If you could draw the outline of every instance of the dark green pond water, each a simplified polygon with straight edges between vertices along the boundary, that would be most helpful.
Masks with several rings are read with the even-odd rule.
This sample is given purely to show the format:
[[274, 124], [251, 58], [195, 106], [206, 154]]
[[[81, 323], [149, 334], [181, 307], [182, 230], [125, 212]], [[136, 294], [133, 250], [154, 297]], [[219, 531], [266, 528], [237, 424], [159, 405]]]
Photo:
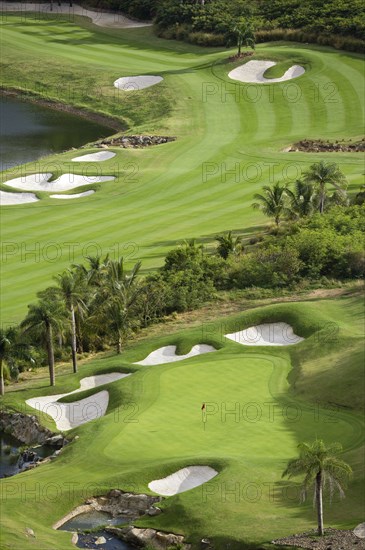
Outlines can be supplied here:
[[79, 147], [87, 143], [112, 134], [114, 130], [80, 117], [51, 109], [25, 101], [0, 95], [0, 171], [33, 161], [47, 155], [64, 151], [74, 147]]
[[[21, 448], [24, 448], [24, 444], [12, 436], [0, 431], [0, 478], [12, 476], [22, 471], [30, 462], [23, 461], [19, 454]], [[55, 451], [54, 447], [43, 445], [29, 448], [30, 451], [35, 451], [39, 457], [44, 458], [51, 455]]]
[[[119, 539], [115, 536], [103, 530], [89, 534], [83, 533], [84, 530], [94, 529], [100, 526], [113, 525], [120, 525], [129, 521], [121, 516], [114, 518], [108, 513], [94, 510], [92, 511], [80, 514], [62, 525], [59, 529], [69, 531], [78, 532], [78, 539], [77, 546], [80, 548], [86, 548], [112, 550], [134, 550], [136, 549]], [[104, 537], [106, 542], [97, 545], [96, 542], [99, 537]]]

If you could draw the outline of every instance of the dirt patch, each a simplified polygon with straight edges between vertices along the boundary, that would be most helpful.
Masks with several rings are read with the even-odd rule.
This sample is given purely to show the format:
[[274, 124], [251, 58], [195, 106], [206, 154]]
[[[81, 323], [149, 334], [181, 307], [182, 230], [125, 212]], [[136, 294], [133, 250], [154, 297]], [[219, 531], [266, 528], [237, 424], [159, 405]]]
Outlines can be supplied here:
[[365, 540], [357, 537], [352, 530], [339, 530], [331, 528], [326, 528], [324, 536], [319, 537], [314, 530], [306, 533], [298, 534], [272, 541], [273, 544], [284, 546], [294, 546], [300, 548], [320, 550], [365, 550]]
[[254, 55], [254, 52], [243, 52], [230, 57], [228, 59], [229, 62], [234, 62], [242, 59]]

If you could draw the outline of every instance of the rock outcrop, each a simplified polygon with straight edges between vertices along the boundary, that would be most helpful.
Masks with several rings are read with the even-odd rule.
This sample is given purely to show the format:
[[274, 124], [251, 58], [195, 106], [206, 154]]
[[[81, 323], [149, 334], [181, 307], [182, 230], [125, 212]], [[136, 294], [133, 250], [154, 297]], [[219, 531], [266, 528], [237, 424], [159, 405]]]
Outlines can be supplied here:
[[171, 533], [167, 533], [150, 528], [145, 529], [132, 526], [130, 526], [123, 528], [107, 527], [106, 531], [110, 532], [126, 542], [142, 548], [149, 545], [153, 547], [157, 550], [166, 550], [172, 547], [178, 547], [184, 550], [189, 550], [192, 546], [184, 542], [184, 538], [182, 535], [178, 535]]
[[42, 444], [47, 443], [47, 441], [56, 435], [40, 424], [36, 416], [27, 415], [20, 413], [12, 413], [4, 411], [0, 411], [0, 430], [12, 435], [20, 441], [28, 445], [33, 444]]
[[365, 152], [365, 137], [360, 141], [356, 142], [340, 140], [333, 142], [322, 140], [312, 140], [308, 139], [302, 140], [294, 144], [285, 150], [288, 152], [339, 152]]
[[176, 140], [176, 137], [166, 136], [142, 135], [132, 135], [130, 136], [123, 136], [108, 138], [101, 140], [94, 144], [95, 147], [102, 148], [114, 147], [129, 148], [143, 148], [151, 146], [158, 145], [174, 141]]
[[163, 497], [158, 497], [141, 494], [136, 494], [122, 491], [118, 489], [112, 489], [107, 495], [92, 497], [86, 500], [85, 504], [79, 506], [53, 525], [53, 529], [58, 529], [65, 523], [74, 517], [86, 512], [94, 511], [100, 511], [110, 513], [113, 517], [122, 516], [134, 520], [143, 515], [158, 515], [162, 511], [158, 508], [152, 505], [161, 501]]

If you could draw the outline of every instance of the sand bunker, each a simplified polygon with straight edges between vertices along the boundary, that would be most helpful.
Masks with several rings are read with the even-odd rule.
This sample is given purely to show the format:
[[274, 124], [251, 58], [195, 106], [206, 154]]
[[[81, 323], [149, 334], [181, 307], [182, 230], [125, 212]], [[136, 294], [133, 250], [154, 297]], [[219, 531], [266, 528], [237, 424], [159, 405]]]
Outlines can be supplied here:
[[63, 4], [60, 6], [53, 3], [52, 10], [51, 12], [51, 3], [43, 4], [35, 3], [7, 2], [1, 2], [1, 12], [23, 11], [45, 13], [56, 18], [58, 14], [66, 14], [72, 22], [74, 15], [84, 16], [90, 18], [95, 25], [110, 28], [126, 28], [150, 26], [153, 23], [138, 22], [128, 18], [127, 16], [116, 13], [97, 12], [86, 9], [76, 4], [70, 6], [67, 4]]
[[304, 68], [298, 65], [294, 65], [287, 70], [281, 78], [266, 78], [263, 76], [267, 69], [276, 65], [278, 63], [271, 61], [259, 61], [251, 60], [245, 64], [232, 70], [228, 75], [231, 79], [247, 83], [274, 83], [286, 81], [300, 76], [306, 72]]
[[80, 388], [67, 393], [48, 396], [43, 396], [27, 399], [26, 404], [42, 413], [47, 414], [53, 418], [59, 430], [66, 431], [85, 423], [105, 415], [107, 409], [109, 398], [108, 392], [104, 390], [84, 399], [70, 403], [58, 403], [58, 400], [65, 396], [91, 389], [107, 384], [126, 377], [131, 373], [109, 373], [107, 374], [97, 375], [84, 378], [80, 380]]
[[95, 191], [91, 190], [77, 194], [65, 195], [57, 195], [59, 194], [50, 195], [50, 198], [61, 199], [74, 199], [89, 196], [95, 193]]
[[13, 193], [2, 191], [0, 189], [0, 206], [12, 205], [16, 205], [36, 202], [40, 200], [32, 193]]
[[163, 80], [163, 77], [157, 76], [146, 75], [144, 76], [139, 76], [123, 77], [118, 79], [114, 82], [114, 86], [119, 89], [127, 92], [132, 91], [137, 91], [157, 84]]
[[218, 472], [209, 466], [191, 466], [182, 469], [164, 478], [158, 480], [154, 480], [148, 484], [149, 488], [156, 493], [165, 496], [170, 496], [187, 491], [203, 484], [218, 475]]
[[108, 160], [116, 156], [116, 153], [109, 151], [99, 151], [99, 152], [88, 154], [81, 156], [73, 158], [72, 161], [77, 162], [100, 162]]
[[75, 188], [87, 185], [114, 180], [115, 176], [88, 176], [73, 174], [64, 174], [52, 182], [47, 181], [52, 177], [52, 173], [40, 173], [20, 177], [4, 182], [4, 185], [14, 188], [29, 191], [59, 192], [71, 190]]
[[283, 346], [297, 344], [305, 339], [295, 334], [292, 327], [286, 323], [282, 322], [276, 323], [268, 323], [250, 327], [241, 331], [224, 335], [229, 339], [241, 344], [251, 346]]
[[214, 347], [204, 344], [198, 344], [193, 347], [188, 354], [182, 355], [176, 355], [176, 345], [171, 345], [162, 347], [152, 352], [143, 360], [139, 362], [135, 363], [136, 364], [147, 366], [173, 362], [182, 360], [199, 355], [212, 352], [217, 351]]

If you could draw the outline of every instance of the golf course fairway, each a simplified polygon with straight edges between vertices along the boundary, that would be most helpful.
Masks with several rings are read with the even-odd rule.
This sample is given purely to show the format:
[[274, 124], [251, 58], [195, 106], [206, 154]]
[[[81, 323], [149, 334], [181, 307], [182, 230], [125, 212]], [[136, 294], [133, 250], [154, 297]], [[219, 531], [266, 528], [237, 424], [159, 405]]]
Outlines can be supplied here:
[[[120, 135], [153, 135], [177, 138], [167, 143], [141, 148], [108, 147], [109, 154], [91, 144], [2, 171], [0, 189], [7, 194], [31, 190], [33, 203], [17, 204], [13, 196], [0, 208], [1, 254], [1, 320], [4, 327], [20, 322], [39, 291], [54, 283], [53, 276], [91, 256], [124, 258], [126, 269], [142, 259], [142, 275], [161, 267], [166, 253], [184, 240], [194, 239], [211, 251], [217, 234], [231, 230], [240, 234], [244, 243], [264, 230], [268, 218], [252, 209], [253, 196], [265, 185], [296, 181], [310, 165], [321, 160], [335, 162], [347, 178], [349, 198], [357, 193], [362, 182], [363, 160], [361, 153], [287, 152], [292, 144], [304, 139], [355, 142], [363, 138], [365, 78], [362, 55], [314, 45], [279, 42], [258, 45], [250, 61], [272, 62], [262, 78], [281, 78], [292, 66], [304, 69], [289, 81], [262, 84], [233, 81], [228, 74], [245, 62], [228, 58], [235, 52], [217, 48], [204, 48], [156, 37], [151, 27], [104, 29], [81, 17], [5, 13], [1, 23], [2, 68], [1, 85], [9, 93], [107, 120]], [[362, 382], [364, 304], [358, 288], [350, 292], [342, 287], [335, 298], [324, 291], [305, 299], [298, 288], [295, 300], [277, 303], [277, 298], [244, 302], [240, 312], [228, 317], [217, 299], [217, 315], [172, 331], [168, 324], [139, 332], [137, 341], [128, 342], [120, 356], [108, 351], [80, 362], [79, 372], [71, 375], [71, 365], [57, 365], [56, 387], [51, 387], [45, 373], [25, 374], [29, 378], [7, 388], [0, 406], [38, 417], [44, 426], [58, 433], [54, 418], [26, 404], [29, 399], [63, 395], [57, 405], [78, 402], [89, 402], [98, 391], [105, 406], [104, 415], [77, 426], [66, 424], [68, 443], [54, 460], [0, 482], [2, 509], [0, 550], [70, 550], [72, 533], [53, 529], [56, 522], [94, 495], [104, 495], [112, 489], [155, 495], [148, 486], [186, 468], [207, 467], [218, 474], [198, 487], [161, 499], [161, 514], [136, 520], [134, 525], [183, 535], [195, 550], [206, 535], [217, 550], [274, 549], [269, 541], [316, 527], [311, 498], [300, 504], [300, 481], [281, 478], [288, 461], [297, 455], [299, 442], [323, 439], [325, 443], [339, 442], [344, 448], [343, 458], [354, 470], [343, 501], [325, 499], [325, 525], [352, 530], [364, 517], [364, 431]], [[291, 345], [267, 345], [244, 345], [225, 336], [270, 323], [288, 327], [297, 338]], [[113, 86], [120, 78], [156, 76], [150, 88], [122, 90]], [[114, 381], [83, 388], [81, 379], [113, 373]], [[26, 182], [38, 180], [36, 174], [47, 174], [47, 186], [30, 188]], [[68, 181], [58, 196], [56, 181]], [[19, 188], [5, 185], [10, 180], [20, 181]]]
[[[65, 173], [84, 174], [91, 176], [115, 176], [115, 180], [83, 187], [82, 192], [93, 188], [96, 193], [78, 199], [61, 201], [39, 191], [37, 203], [1, 207], [2, 261], [2, 317], [9, 323], [19, 321], [37, 292], [49, 284], [53, 275], [73, 263], [79, 263], [89, 256], [109, 254], [112, 259], [122, 256], [131, 265], [141, 258], [145, 272], [160, 265], [167, 251], [184, 239], [196, 238], [209, 246], [217, 233], [231, 229], [241, 231], [249, 238], [266, 219], [251, 208], [253, 194], [264, 185], [279, 181], [293, 181], [319, 157], [316, 153], [284, 153], [284, 149], [300, 139], [357, 139], [362, 137], [364, 82], [362, 56], [310, 45], [278, 44], [258, 45], [253, 59], [276, 61], [274, 77], [278, 77], [293, 65], [301, 65], [306, 71], [300, 78], [276, 84], [243, 84], [232, 81], [227, 74], [242, 62], [227, 62], [229, 51], [216, 48], [208, 49], [156, 38], [151, 28], [112, 30], [94, 26], [85, 18], [76, 18], [72, 23], [58, 15], [56, 19], [6, 14], [1, 26], [2, 50], [2, 86], [110, 116], [124, 124], [128, 134], [154, 134], [176, 136], [176, 142], [140, 149], [109, 148], [116, 156], [101, 163], [72, 162], [73, 157], [98, 151], [87, 148], [56, 155], [2, 172], [1, 183], [27, 174], [53, 173], [53, 180]], [[361, 155], [354, 153], [326, 153], [320, 159], [335, 161], [348, 178], [350, 195], [359, 188], [363, 166]], [[159, 75], [164, 81], [149, 88], [134, 92], [117, 90], [112, 83], [119, 78], [132, 75]], [[2, 191], [11, 190], [3, 184]]]
[[[344, 446], [344, 459], [353, 466], [354, 474], [343, 502], [335, 498], [332, 504], [325, 500], [325, 522], [333, 526], [351, 528], [361, 521], [364, 481], [362, 466], [364, 424], [360, 409], [350, 409], [349, 403], [360, 390], [361, 382], [350, 365], [348, 380], [340, 355], [346, 350], [347, 364], [352, 365], [356, 355], [362, 348], [362, 326], [363, 306], [361, 298], [347, 297], [334, 300], [319, 300], [259, 307], [238, 316], [220, 319], [217, 323], [135, 344], [120, 356], [106, 356], [84, 363], [78, 375], [60, 374], [53, 394], [78, 389], [79, 379], [101, 373], [132, 372], [130, 376], [98, 388], [63, 398], [70, 402], [104, 388], [110, 393], [107, 415], [68, 432], [68, 437], [80, 436], [67, 446], [55, 461], [1, 482], [5, 506], [2, 519], [5, 548], [34, 548], [34, 540], [23, 535], [27, 526], [36, 532], [37, 548], [71, 548], [71, 533], [51, 530], [53, 524], [92, 495], [101, 495], [114, 488], [152, 494], [147, 485], [187, 466], [209, 466], [219, 472], [216, 477], [199, 487], [165, 499], [159, 505], [164, 512], [157, 517], [138, 520], [134, 524], [184, 534], [189, 542], [197, 543], [202, 534], [208, 533], [216, 548], [226, 548], [227, 540], [233, 548], [252, 548], [288, 533], [308, 530], [313, 525], [314, 514], [310, 500], [305, 504], [299, 504], [300, 482], [281, 480], [282, 472], [288, 459], [295, 455], [298, 442], [318, 436], [327, 442], [338, 441]], [[304, 340], [296, 345], [285, 347], [247, 347], [224, 338], [222, 330], [243, 328], [269, 320], [275, 322], [286, 318]], [[185, 353], [200, 341], [217, 347], [217, 352], [158, 366], [138, 366], [134, 363], [162, 345], [178, 345], [178, 353]], [[4, 403], [8, 407], [35, 414], [35, 410], [24, 404], [28, 398], [52, 393], [45, 378], [23, 383], [6, 394]], [[315, 359], [331, 361], [331, 375], [321, 385], [323, 399], [312, 398], [311, 388], [314, 378], [323, 374]], [[332, 383], [342, 387], [331, 407], [326, 402]], [[52, 418], [42, 414], [42, 423], [55, 430]], [[208, 406], [205, 418], [201, 411], [202, 401]], [[295, 378], [300, 386], [300, 392], [296, 390]]]

